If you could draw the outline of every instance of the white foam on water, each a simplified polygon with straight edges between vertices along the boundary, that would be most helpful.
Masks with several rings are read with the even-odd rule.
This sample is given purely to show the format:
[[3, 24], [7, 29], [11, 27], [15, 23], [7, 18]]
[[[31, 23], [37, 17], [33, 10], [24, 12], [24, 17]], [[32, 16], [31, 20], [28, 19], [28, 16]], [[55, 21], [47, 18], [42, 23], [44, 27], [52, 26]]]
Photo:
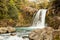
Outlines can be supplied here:
[[[37, 28], [41, 28], [39, 29], [44, 28], [45, 28], [45, 18], [47, 9], [40, 9], [36, 14], [35, 19], [34, 17], [33, 23], [31, 27], [26, 27], [30, 29], [31, 28], [36, 29]], [[21, 38], [25, 35], [19, 37], [18, 35], [14, 36], [7, 36], [5, 37], [9, 37], [5, 39], [3, 35], [3, 37], [0, 37], [2, 40], [29, 40], [29, 38]], [[2, 34], [5, 35], [7, 34]], [[9, 35], [8, 33], [7, 35]]]
[[23, 40], [23, 38], [21, 37], [13, 36], [9, 36], [11, 37], [7, 38], [7, 40]]
[[47, 9], [40, 9], [37, 13], [34, 19], [32, 26], [28, 28], [34, 28], [32, 29], [41, 28], [39, 29], [45, 28], [45, 18]]

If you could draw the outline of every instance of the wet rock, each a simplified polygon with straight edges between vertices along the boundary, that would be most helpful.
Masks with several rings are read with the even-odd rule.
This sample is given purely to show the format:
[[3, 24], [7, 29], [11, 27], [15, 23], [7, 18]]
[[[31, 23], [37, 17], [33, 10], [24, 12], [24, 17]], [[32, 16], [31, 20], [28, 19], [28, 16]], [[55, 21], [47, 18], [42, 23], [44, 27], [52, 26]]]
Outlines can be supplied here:
[[37, 29], [32, 31], [29, 35], [30, 40], [52, 40], [53, 38], [52, 34], [54, 30], [54, 29], [50, 27], [47, 27], [43, 29]]
[[14, 29], [16, 28], [11, 27], [7, 27], [8, 34], [9, 33], [17, 31]]
[[5, 27], [0, 27], [0, 33], [3, 34], [1, 33], [6, 33], [7, 32], [7, 28]]
[[9, 33], [17, 31], [14, 29], [16, 28], [11, 27], [0, 27], [0, 34]]

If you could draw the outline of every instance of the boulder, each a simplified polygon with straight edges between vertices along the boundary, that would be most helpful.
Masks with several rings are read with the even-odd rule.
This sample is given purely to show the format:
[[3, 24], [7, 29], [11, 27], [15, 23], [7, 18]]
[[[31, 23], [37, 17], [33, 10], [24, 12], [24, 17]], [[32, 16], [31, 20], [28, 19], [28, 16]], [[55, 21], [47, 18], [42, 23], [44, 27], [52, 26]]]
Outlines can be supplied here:
[[30, 40], [52, 40], [53, 38], [52, 34], [54, 30], [54, 29], [50, 27], [47, 27], [43, 29], [37, 29], [32, 31], [29, 35]]
[[14, 29], [16, 28], [11, 27], [7, 27], [8, 34], [9, 33], [17, 31]]
[[17, 31], [14, 29], [16, 28], [11, 27], [0, 27], [0, 34], [9, 33]]
[[5, 27], [0, 27], [0, 33], [3, 34], [1, 33], [6, 33], [7, 32], [7, 28]]

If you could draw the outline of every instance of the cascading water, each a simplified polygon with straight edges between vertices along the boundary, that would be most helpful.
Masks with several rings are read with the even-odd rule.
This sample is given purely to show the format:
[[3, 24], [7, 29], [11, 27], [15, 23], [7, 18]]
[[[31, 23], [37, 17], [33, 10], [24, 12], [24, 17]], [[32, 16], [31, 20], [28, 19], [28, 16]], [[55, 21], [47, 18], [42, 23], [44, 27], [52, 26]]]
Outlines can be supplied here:
[[[38, 11], [33, 21], [33, 23], [31, 27], [27, 27], [26, 29], [24, 28], [24, 31], [22, 33], [20, 32], [20, 33], [15, 33], [18, 34], [18, 35], [15, 35], [15, 36], [11, 36], [10, 34], [8, 36], [7, 35], [5, 35], [7, 37], [1, 36], [0, 38], [3, 40], [29, 40], [29, 38], [22, 38], [23, 36], [28, 36], [28, 35], [32, 29], [30, 29], [30, 28], [37, 29], [37, 28], [45, 28], [45, 15], [46, 15], [46, 11], [47, 11], [47, 9], [41, 9]], [[29, 33], [27, 29], [27, 28], [29, 28]], [[2, 39], [1, 37], [3, 37]], [[23, 29], [23, 28], [22, 28]], [[10, 36], [9, 36], [10, 35]], [[19, 36], [18, 35], [19, 35]], [[21, 35], [21, 36], [20, 36]]]
[[45, 28], [45, 17], [47, 9], [40, 9], [37, 13], [33, 21], [33, 25], [29, 28]]

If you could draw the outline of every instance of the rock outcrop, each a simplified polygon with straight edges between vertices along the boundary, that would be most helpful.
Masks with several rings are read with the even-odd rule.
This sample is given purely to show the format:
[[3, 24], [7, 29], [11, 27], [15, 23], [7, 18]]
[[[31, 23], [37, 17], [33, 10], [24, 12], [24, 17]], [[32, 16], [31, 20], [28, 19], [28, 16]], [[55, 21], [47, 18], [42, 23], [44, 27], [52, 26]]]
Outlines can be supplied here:
[[11, 27], [0, 27], [0, 34], [9, 33], [15, 32], [16, 31], [15, 28]]
[[46, 22], [48, 25], [49, 26], [55, 28], [53, 29], [58, 29], [60, 25], [60, 0], [56, 0], [52, 2], [50, 7], [48, 9], [46, 17]]
[[17, 30], [15, 28], [11, 27], [7, 27], [7, 31], [8, 33], [15, 32]]
[[50, 27], [47, 27], [43, 29], [37, 29], [32, 31], [29, 35], [30, 40], [60, 40], [60, 29], [56, 30], [54, 30], [54, 29]]
[[50, 27], [47, 27], [43, 29], [37, 29], [32, 31], [29, 35], [30, 40], [52, 40], [53, 38], [52, 34], [54, 30], [54, 29]]

